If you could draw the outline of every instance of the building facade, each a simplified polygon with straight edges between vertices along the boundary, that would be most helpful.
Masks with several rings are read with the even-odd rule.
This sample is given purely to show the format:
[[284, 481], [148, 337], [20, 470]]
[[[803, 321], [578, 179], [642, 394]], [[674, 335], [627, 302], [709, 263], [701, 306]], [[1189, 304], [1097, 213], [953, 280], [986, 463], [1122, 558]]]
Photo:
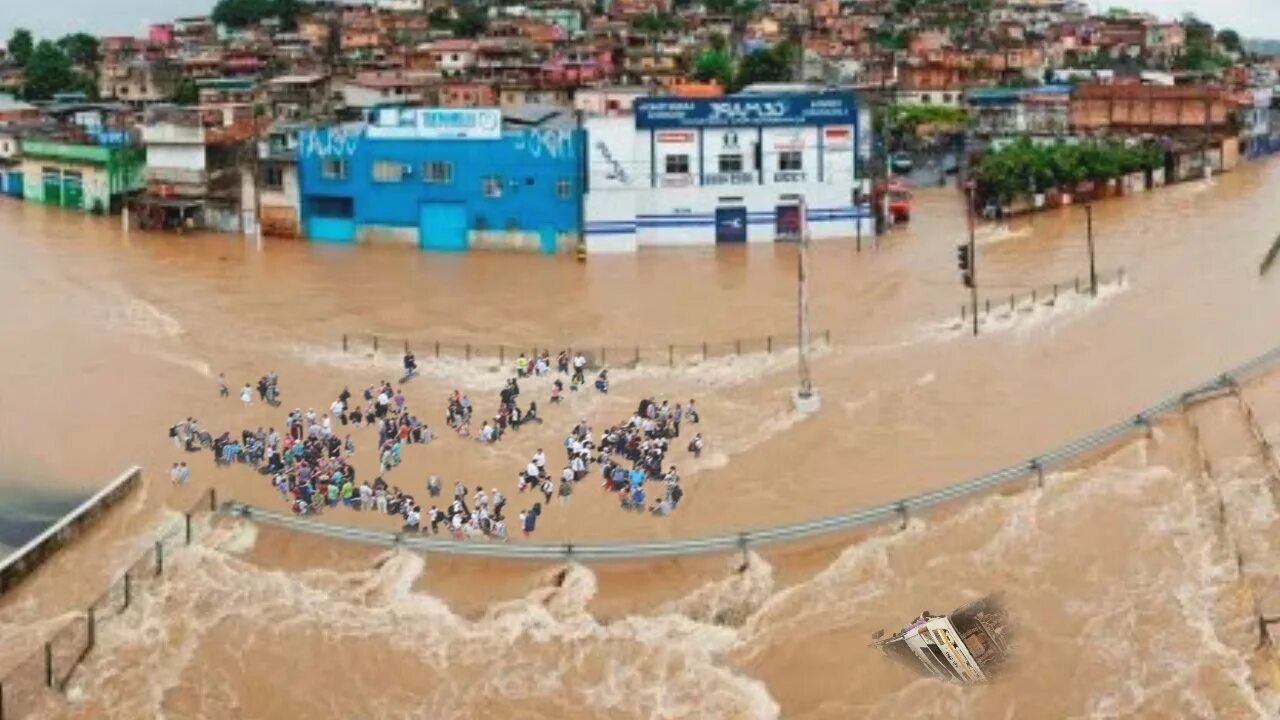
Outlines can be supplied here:
[[572, 248], [579, 236], [579, 185], [582, 136], [567, 115], [556, 114], [534, 125], [505, 124], [498, 109], [387, 108], [371, 113], [369, 122], [309, 129], [300, 133], [297, 147], [303, 230], [309, 239], [335, 242], [402, 243], [430, 250], [506, 249], [551, 252]]
[[136, 146], [69, 141], [52, 138], [25, 138], [21, 142], [23, 196], [28, 201], [99, 214], [119, 212], [129, 194], [141, 189], [143, 181], [144, 152]]
[[627, 252], [643, 246], [699, 245], [792, 240], [807, 230], [814, 240], [874, 233], [868, 207], [855, 203], [860, 125], [857, 105], [851, 92], [764, 95], [743, 94], [717, 99], [658, 97], [636, 100], [633, 117], [595, 117], [587, 120], [588, 180], [585, 201], [587, 251], [592, 252]]

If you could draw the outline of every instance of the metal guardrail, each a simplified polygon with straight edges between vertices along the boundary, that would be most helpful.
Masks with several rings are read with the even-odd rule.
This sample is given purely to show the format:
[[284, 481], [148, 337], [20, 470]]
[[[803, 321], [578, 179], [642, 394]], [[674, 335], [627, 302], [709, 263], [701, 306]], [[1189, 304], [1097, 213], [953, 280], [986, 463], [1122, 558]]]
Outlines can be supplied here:
[[[521, 353], [534, 353], [545, 350], [554, 353], [562, 349], [582, 352], [592, 368], [611, 366], [616, 367], [661, 366], [672, 367], [716, 358], [756, 353], [767, 354], [784, 351], [798, 346], [798, 336], [793, 333], [660, 345], [626, 345], [576, 342], [494, 343], [465, 342], [404, 337], [372, 333], [363, 334], [350, 333], [341, 335], [342, 352], [400, 353], [412, 350], [419, 359], [449, 357], [462, 360], [496, 362], [500, 365], [514, 364]], [[812, 342], [831, 344], [831, 330], [812, 331]]]
[[1280, 346], [1224, 374], [1159, 402], [1134, 415], [1081, 438], [1017, 464], [965, 481], [902, 499], [841, 514], [787, 525], [685, 540], [574, 544], [507, 543], [443, 540], [314, 521], [235, 502], [224, 503], [221, 510], [228, 514], [291, 529], [346, 540], [463, 556], [478, 556], [494, 558], [593, 561], [648, 558], [739, 551], [761, 544], [798, 540], [832, 532], [853, 530], [896, 520], [904, 526], [911, 513], [984, 493], [999, 486], [1034, 476], [1043, 485], [1045, 472], [1111, 444], [1138, 431], [1148, 432], [1156, 418], [1203, 397], [1228, 390], [1244, 379], [1280, 362]]

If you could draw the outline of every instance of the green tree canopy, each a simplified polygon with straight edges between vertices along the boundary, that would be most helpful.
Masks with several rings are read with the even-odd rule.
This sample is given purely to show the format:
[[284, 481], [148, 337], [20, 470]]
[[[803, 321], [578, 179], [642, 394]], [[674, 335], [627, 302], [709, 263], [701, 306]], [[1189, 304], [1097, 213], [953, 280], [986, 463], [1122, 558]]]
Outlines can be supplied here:
[[24, 28], [16, 28], [7, 44], [7, 51], [17, 64], [25, 67], [34, 50], [34, 39], [32, 33], [28, 30]]
[[63, 51], [54, 43], [47, 40], [41, 40], [35, 47], [26, 65], [25, 74], [24, 96], [28, 99], [39, 100], [50, 99], [55, 93], [84, 89], [72, 69], [71, 62]]
[[631, 23], [631, 27], [638, 32], [648, 35], [654, 35], [678, 29], [680, 25], [679, 19], [669, 14], [661, 13], [654, 11], [636, 16]]
[[99, 51], [99, 42], [97, 38], [86, 33], [79, 32], [63, 36], [57, 41], [57, 45], [66, 55], [73, 65], [86, 68], [97, 67]]
[[299, 0], [218, 0], [212, 12], [212, 19], [216, 22], [232, 28], [240, 28], [258, 23], [268, 18], [279, 18], [287, 28], [296, 25], [296, 19], [303, 9], [303, 3]]
[[1240, 35], [1235, 30], [1227, 28], [1219, 32], [1217, 36], [1217, 42], [1223, 49], [1229, 52], [1240, 53], [1243, 49]]
[[980, 194], [985, 198], [1003, 203], [1031, 192], [1041, 192], [1056, 187], [1071, 190], [1084, 181], [1104, 182], [1130, 173], [1163, 167], [1164, 154], [1158, 147], [1142, 145], [1131, 146], [1118, 142], [1103, 142], [1087, 144], [1034, 144], [1027, 138], [1021, 138], [1003, 149], [985, 153], [975, 166], [974, 175], [978, 182]]
[[474, 3], [458, 3], [455, 8], [455, 16], [451, 25], [451, 32], [455, 37], [472, 38], [482, 35], [488, 29], [489, 19], [486, 11]]
[[734, 85], [739, 89], [754, 83], [783, 82], [791, 80], [800, 48], [792, 42], [783, 42], [769, 48], [753, 51], [741, 59]]
[[702, 51], [697, 57], [694, 64], [693, 76], [698, 80], [704, 82], [717, 82], [723, 87], [727, 87], [731, 84], [733, 76], [732, 64], [728, 55], [722, 50], [712, 50]]
[[193, 79], [184, 77], [179, 79], [174, 85], [170, 100], [178, 105], [194, 105], [198, 104], [199, 98], [198, 86]]

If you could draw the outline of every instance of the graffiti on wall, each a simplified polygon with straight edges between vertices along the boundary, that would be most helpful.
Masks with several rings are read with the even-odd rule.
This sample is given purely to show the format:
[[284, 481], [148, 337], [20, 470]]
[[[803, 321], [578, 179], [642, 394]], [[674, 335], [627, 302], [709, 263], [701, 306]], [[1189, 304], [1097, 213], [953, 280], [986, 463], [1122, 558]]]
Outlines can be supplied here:
[[334, 127], [336, 128], [306, 130], [300, 133], [298, 146], [300, 157], [339, 158], [345, 158], [353, 156], [358, 148], [361, 137], [360, 131]]
[[572, 159], [575, 155], [573, 130], [568, 129], [530, 128], [516, 135], [514, 139], [514, 146], [517, 151], [527, 153], [535, 159]]
[[616, 181], [624, 185], [631, 185], [631, 178], [628, 172], [621, 162], [616, 159], [608, 146], [602, 141], [597, 141], [595, 145], [596, 149], [603, 161], [606, 168], [605, 177], [606, 180]]

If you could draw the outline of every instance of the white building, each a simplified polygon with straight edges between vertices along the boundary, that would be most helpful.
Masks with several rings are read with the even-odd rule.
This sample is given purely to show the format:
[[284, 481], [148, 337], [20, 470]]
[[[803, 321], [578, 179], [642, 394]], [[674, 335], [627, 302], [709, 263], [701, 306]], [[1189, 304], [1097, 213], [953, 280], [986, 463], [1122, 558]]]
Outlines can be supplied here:
[[392, 12], [423, 12], [425, 8], [425, 0], [375, 0], [374, 5], [378, 10]]
[[589, 87], [579, 88], [574, 95], [574, 109], [581, 111], [589, 116], [618, 115], [632, 115], [635, 100], [651, 95], [651, 89], [644, 86], [609, 86], [607, 87]]
[[875, 232], [868, 207], [855, 203], [860, 125], [854, 96], [847, 92], [739, 95], [713, 99], [658, 97], [637, 100], [633, 117], [591, 117], [585, 123], [589, 148], [585, 215], [588, 252], [626, 252], [641, 247], [795, 240], [807, 227], [812, 239], [847, 238]]

